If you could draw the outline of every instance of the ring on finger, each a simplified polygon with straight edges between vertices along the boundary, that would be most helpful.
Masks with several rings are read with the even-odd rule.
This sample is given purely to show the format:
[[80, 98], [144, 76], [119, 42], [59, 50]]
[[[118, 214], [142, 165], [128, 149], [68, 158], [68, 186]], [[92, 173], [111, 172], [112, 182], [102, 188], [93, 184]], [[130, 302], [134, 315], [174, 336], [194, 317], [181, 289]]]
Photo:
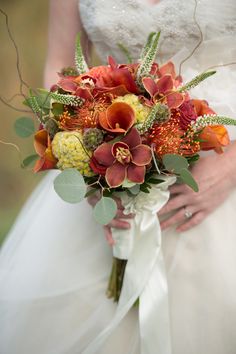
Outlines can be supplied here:
[[184, 210], [184, 215], [186, 219], [188, 219], [192, 218], [193, 214], [190, 210], [189, 211], [185, 205]]

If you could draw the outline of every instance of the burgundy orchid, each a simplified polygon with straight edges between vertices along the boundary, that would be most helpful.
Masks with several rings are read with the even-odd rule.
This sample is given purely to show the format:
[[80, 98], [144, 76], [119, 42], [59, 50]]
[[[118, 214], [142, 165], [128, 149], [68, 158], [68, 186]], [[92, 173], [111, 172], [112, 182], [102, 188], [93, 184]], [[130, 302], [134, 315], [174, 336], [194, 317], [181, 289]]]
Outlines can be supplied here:
[[177, 108], [184, 102], [184, 94], [176, 91], [175, 92], [174, 81], [171, 74], [166, 74], [160, 78], [156, 80], [150, 77], [145, 77], [142, 79], [143, 85], [146, 90], [150, 95], [152, 99], [153, 102], [161, 101], [162, 103], [167, 104], [170, 109]]
[[91, 168], [93, 168], [94, 160], [96, 161], [96, 168], [98, 165], [106, 167], [105, 177], [107, 182], [110, 187], [114, 188], [122, 185], [123, 182], [127, 179], [132, 182], [140, 184], [144, 182], [146, 167], [151, 161], [152, 157], [151, 150], [149, 146], [142, 144], [141, 138], [136, 128], [132, 128], [129, 133], [118, 142], [112, 143], [104, 143], [95, 150], [92, 160]]

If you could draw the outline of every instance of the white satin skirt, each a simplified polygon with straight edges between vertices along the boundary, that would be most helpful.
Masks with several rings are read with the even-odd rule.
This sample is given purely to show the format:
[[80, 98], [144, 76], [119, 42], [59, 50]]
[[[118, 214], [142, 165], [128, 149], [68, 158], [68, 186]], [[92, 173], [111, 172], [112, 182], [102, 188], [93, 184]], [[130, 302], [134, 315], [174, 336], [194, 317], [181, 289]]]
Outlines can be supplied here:
[[[53, 180], [58, 172], [50, 172], [39, 185], [25, 206], [18, 218], [2, 249], [0, 259], [0, 354], [79, 354], [109, 323], [115, 312], [116, 306], [105, 294], [112, 261], [112, 252], [104, 237], [101, 226], [95, 223], [91, 214], [91, 208], [86, 201], [76, 205], [70, 205], [60, 200], [53, 189]], [[163, 233], [163, 249], [169, 287], [169, 297], [173, 354], [235, 354], [236, 350], [236, 228], [236, 191], [223, 204], [200, 225], [182, 234], [171, 230]], [[99, 353], [104, 354], [140, 354], [138, 313], [137, 308], [133, 308], [109, 338]]]

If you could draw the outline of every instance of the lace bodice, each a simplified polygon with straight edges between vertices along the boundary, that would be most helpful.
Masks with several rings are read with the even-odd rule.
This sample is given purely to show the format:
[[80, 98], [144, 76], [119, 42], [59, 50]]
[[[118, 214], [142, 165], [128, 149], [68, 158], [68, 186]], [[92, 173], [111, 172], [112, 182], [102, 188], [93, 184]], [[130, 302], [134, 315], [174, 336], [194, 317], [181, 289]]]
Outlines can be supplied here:
[[[118, 43], [121, 43], [129, 49], [134, 59], [138, 59], [141, 48], [150, 32], [161, 30], [161, 36], [159, 54], [159, 60], [164, 61], [170, 58], [184, 46], [190, 50], [194, 47], [199, 40], [200, 36], [199, 30], [194, 19], [194, 14], [195, 0], [163, 0], [153, 6], [146, 0], [80, 0], [80, 11], [83, 24], [101, 59], [105, 61], [108, 55], [113, 55], [119, 63], [125, 60], [124, 54], [118, 47]], [[197, 0], [196, 18], [201, 28], [205, 40], [236, 33], [236, 0]]]

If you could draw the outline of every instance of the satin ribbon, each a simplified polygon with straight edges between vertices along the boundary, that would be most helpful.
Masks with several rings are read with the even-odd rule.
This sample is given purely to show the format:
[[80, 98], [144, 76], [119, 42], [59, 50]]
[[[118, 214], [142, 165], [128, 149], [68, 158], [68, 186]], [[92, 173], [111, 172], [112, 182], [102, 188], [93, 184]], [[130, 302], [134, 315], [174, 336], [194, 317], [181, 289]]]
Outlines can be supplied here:
[[122, 290], [115, 314], [111, 322], [88, 346], [81, 354], [93, 354], [98, 353], [102, 345], [110, 334], [118, 325], [139, 297], [139, 317], [140, 327], [141, 349], [141, 354], [171, 354], [171, 345], [169, 315], [168, 300], [168, 290], [163, 257], [161, 250], [161, 231], [157, 213], [166, 203], [169, 198], [169, 194], [168, 187], [176, 181], [175, 177], [166, 177], [160, 176], [163, 182], [157, 185], [153, 185], [149, 194], [141, 192], [136, 197], [129, 197], [125, 194], [121, 195], [122, 204], [124, 205], [126, 214], [135, 213], [130, 230], [113, 230], [113, 237], [115, 240], [113, 251], [114, 256], [121, 259], [128, 259], [125, 272]]

